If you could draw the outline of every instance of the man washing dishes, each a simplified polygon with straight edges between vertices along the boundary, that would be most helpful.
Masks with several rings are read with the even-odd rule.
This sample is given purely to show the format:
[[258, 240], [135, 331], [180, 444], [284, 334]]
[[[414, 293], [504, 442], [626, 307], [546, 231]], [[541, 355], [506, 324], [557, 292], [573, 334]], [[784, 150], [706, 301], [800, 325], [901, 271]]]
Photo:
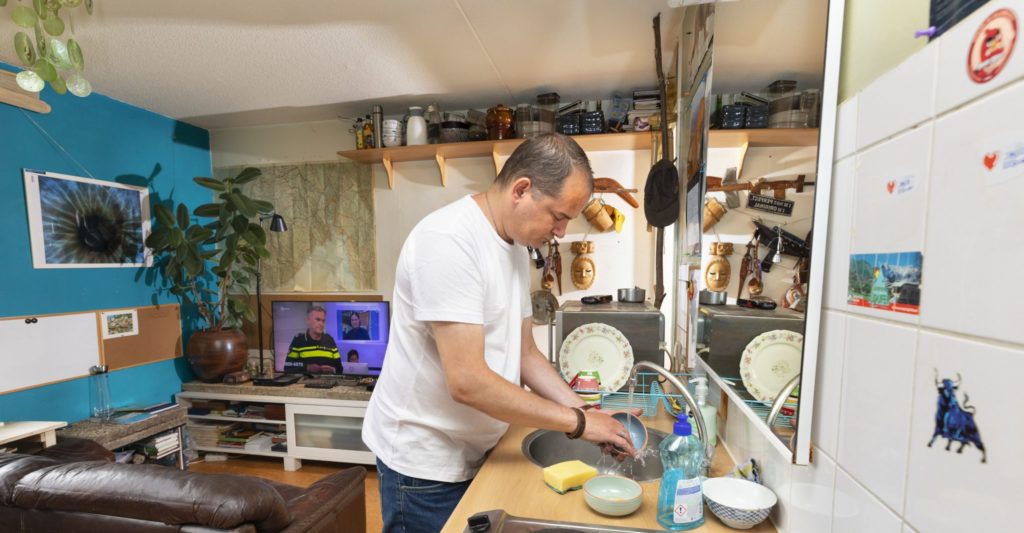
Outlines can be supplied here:
[[512, 154], [488, 191], [465, 197], [428, 215], [412, 230], [401, 251], [396, 271], [391, 334], [383, 370], [365, 415], [363, 440], [377, 456], [384, 532], [434, 532], [441, 530], [486, 457], [511, 424], [565, 432], [570, 437], [635, 454], [624, 427], [605, 412], [588, 410], [535, 345], [532, 332], [528, 246], [537, 247], [554, 237], [563, 238], [569, 221], [579, 215], [593, 192], [593, 175], [585, 152], [570, 138], [556, 133], [526, 140]]

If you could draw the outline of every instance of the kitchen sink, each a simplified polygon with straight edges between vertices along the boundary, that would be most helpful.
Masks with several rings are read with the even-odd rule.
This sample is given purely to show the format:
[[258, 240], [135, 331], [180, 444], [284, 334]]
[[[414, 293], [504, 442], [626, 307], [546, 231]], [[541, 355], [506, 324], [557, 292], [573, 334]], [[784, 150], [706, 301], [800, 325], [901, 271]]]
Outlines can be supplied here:
[[649, 436], [647, 448], [639, 458], [627, 458], [621, 463], [602, 453], [599, 447], [586, 441], [569, 439], [563, 432], [544, 430], [533, 431], [523, 440], [522, 452], [530, 461], [542, 468], [566, 461], [577, 459], [596, 468], [601, 473], [612, 473], [630, 478], [640, 482], [660, 479], [663, 468], [657, 450], [666, 433], [648, 427]]

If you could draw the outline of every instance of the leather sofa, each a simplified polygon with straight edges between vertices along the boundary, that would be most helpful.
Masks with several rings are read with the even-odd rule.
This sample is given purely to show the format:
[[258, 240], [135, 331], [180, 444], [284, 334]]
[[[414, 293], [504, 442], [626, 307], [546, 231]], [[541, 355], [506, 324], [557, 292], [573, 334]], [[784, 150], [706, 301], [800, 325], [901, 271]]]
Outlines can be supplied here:
[[53, 532], [92, 531], [146, 533], [180, 532], [187, 533], [231, 532], [235, 533], [294, 532], [364, 533], [366, 525], [364, 485], [365, 468], [354, 467], [329, 475], [306, 488], [302, 488], [242, 475], [187, 472], [159, 465], [116, 464], [111, 461], [111, 453], [91, 441], [67, 444], [63, 442], [36, 455], [0, 454], [0, 532]]

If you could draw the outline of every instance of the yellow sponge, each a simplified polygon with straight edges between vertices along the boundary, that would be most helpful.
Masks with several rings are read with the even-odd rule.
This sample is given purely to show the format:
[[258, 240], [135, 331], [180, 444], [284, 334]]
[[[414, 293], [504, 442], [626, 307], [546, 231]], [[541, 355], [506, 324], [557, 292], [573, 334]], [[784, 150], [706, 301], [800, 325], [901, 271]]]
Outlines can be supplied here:
[[598, 474], [596, 469], [578, 460], [570, 460], [547, 467], [543, 469], [544, 482], [552, 489], [560, 494], [564, 494], [571, 490], [580, 489], [585, 482]]

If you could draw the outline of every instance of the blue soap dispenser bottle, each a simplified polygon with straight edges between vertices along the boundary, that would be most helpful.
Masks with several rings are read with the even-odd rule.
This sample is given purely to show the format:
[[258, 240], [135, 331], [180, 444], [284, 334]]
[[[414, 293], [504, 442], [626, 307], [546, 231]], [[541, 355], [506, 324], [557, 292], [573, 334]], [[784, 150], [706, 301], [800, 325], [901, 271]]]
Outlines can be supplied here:
[[674, 531], [691, 530], [704, 524], [704, 511], [701, 474], [704, 461], [705, 447], [694, 434], [684, 411], [678, 416], [671, 435], [667, 436], [661, 443], [659, 448], [664, 471], [660, 484], [657, 512], [657, 520], [660, 525], [668, 530]]

